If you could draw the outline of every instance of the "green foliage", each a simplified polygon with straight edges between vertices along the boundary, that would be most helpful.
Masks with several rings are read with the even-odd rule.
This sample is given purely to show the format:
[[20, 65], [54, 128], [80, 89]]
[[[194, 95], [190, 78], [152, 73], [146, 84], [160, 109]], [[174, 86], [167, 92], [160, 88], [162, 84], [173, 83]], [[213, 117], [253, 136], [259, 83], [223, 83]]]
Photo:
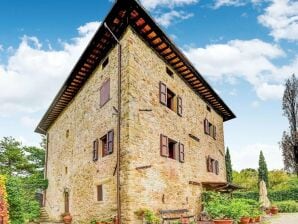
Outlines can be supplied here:
[[239, 172], [235, 171], [233, 171], [233, 183], [234, 183], [243, 187], [244, 187], [246, 191], [256, 191], [258, 188], [258, 174], [257, 170], [248, 168], [249, 169], [244, 169]]
[[7, 175], [7, 180], [6, 185], [8, 197], [8, 202], [10, 207], [9, 212], [10, 212], [11, 224], [22, 224], [29, 220], [33, 220], [39, 216], [39, 204], [36, 200], [36, 193], [46, 188], [48, 183], [43, 177], [43, 172], [45, 152], [45, 148], [31, 147], [26, 147], [12, 137], [4, 137], [0, 142], [0, 174], [4, 174]]
[[233, 175], [232, 166], [230, 154], [228, 146], [227, 148], [225, 157], [226, 171], [227, 182], [232, 183], [233, 181]]
[[136, 215], [141, 218], [144, 218], [147, 223], [152, 224], [157, 224], [161, 222], [160, 218], [156, 216], [156, 214], [151, 210], [146, 208], [144, 209], [140, 209], [136, 211], [135, 212]]
[[265, 159], [265, 158], [262, 151], [260, 151], [259, 161], [258, 176], [258, 183], [262, 181], [263, 180], [266, 184], [267, 188], [269, 186], [268, 171], [267, 165]]
[[289, 213], [293, 213], [298, 212], [298, 202], [297, 202], [293, 200], [291, 200], [287, 201], [275, 202], [275, 204], [278, 208], [280, 212]]
[[[293, 200], [297, 200], [298, 198], [298, 188], [293, 188], [291, 189], [275, 191], [269, 191], [268, 194], [269, 200], [274, 201], [282, 201]], [[233, 193], [233, 197], [238, 198], [243, 198], [255, 200], [259, 201], [259, 192], [257, 191], [251, 191], [247, 192], [235, 192]]]
[[206, 210], [213, 220], [214, 219], [227, 219], [225, 218], [236, 220], [234, 221], [238, 221], [242, 217], [256, 217], [260, 214], [259, 205], [256, 201], [252, 200], [235, 198], [228, 197], [227, 195], [223, 195], [219, 193], [209, 192], [204, 192], [203, 195], [203, 201]]

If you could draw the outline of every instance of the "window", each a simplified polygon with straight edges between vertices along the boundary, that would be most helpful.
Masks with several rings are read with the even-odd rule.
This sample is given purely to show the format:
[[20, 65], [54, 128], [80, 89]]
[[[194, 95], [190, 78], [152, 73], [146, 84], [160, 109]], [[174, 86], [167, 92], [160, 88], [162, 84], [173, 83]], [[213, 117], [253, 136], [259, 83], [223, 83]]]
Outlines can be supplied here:
[[173, 77], [174, 75], [173, 71], [169, 68], [167, 67], [166, 66], [166, 71], [169, 76]]
[[184, 144], [180, 143], [177, 142], [177, 141], [170, 139], [166, 136], [161, 134], [160, 137], [160, 150], [161, 156], [176, 160], [180, 161], [182, 163], [184, 162], [185, 156], [184, 148]]
[[103, 201], [103, 185], [98, 185], [97, 188], [97, 201]]
[[98, 140], [97, 138], [94, 142], [93, 140], [93, 160], [94, 162], [98, 160]]
[[211, 112], [211, 108], [207, 105], [206, 107], [209, 112]]
[[207, 158], [207, 171], [213, 173], [215, 173], [217, 176], [219, 173], [219, 163], [218, 161], [214, 159], [209, 156]]
[[101, 138], [102, 150], [102, 157], [104, 157], [113, 153], [113, 145], [114, 133], [112, 129], [111, 131], [110, 131], [105, 135]]
[[175, 110], [174, 103], [175, 94], [171, 91], [172, 90], [167, 89], [167, 105], [166, 105], [169, 109], [174, 110]]
[[66, 138], [70, 137], [69, 136], [69, 130], [67, 130], [66, 133]]
[[169, 157], [167, 158], [176, 159], [178, 155], [177, 155], [178, 153], [177, 151], [178, 147], [177, 149], [178, 145], [177, 142], [176, 142], [173, 140], [169, 139], [168, 142]]
[[160, 82], [160, 103], [166, 106], [170, 109], [176, 112], [180, 116], [182, 116], [183, 105], [182, 104], [182, 99], [180, 96], [176, 96], [176, 94], [169, 89], [164, 83]]
[[103, 106], [109, 101], [110, 97], [110, 79], [108, 79], [108, 80], [104, 82], [100, 89], [100, 104], [101, 108]]
[[109, 57], [108, 57], [103, 61], [102, 65], [102, 69], [103, 69], [108, 65], [109, 61]]
[[216, 126], [215, 126], [206, 119], [204, 121], [204, 130], [205, 134], [209, 135], [215, 139], [216, 139], [217, 132], [216, 131]]

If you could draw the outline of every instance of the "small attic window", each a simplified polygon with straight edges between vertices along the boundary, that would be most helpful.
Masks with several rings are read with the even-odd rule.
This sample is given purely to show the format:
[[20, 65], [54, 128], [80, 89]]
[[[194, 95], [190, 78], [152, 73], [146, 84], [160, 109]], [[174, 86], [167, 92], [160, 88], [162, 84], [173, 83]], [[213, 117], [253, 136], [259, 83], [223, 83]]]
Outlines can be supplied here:
[[172, 77], [174, 76], [174, 74], [172, 70], [170, 68], [166, 67], [166, 71], [169, 76]]
[[102, 65], [102, 69], [103, 69], [108, 65], [109, 61], [109, 57], [108, 57], [103, 61]]
[[210, 106], [207, 105], [206, 107], [209, 112], [211, 112], [211, 110]]
[[69, 130], [70, 129], [66, 130], [66, 138], [70, 137], [69, 136]]

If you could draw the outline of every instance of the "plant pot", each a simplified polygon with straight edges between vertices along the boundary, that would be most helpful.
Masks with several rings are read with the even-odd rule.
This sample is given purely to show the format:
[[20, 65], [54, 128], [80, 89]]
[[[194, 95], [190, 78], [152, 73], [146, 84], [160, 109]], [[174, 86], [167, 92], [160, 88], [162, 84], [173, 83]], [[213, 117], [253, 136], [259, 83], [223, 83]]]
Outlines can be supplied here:
[[69, 214], [65, 214], [67, 215], [63, 216], [63, 222], [66, 224], [71, 224], [72, 220], [72, 216]]
[[278, 208], [274, 206], [273, 206], [270, 211], [272, 211], [270, 212], [274, 215], [278, 214]]
[[242, 224], [248, 224], [250, 220], [250, 218], [248, 217], [243, 217], [241, 218], [239, 223]]
[[214, 224], [233, 224], [233, 220], [229, 219], [225, 219], [221, 220], [213, 220]]
[[261, 222], [261, 216], [259, 216], [255, 218], [255, 222]]
[[255, 223], [255, 218], [250, 218], [249, 224], [250, 223]]

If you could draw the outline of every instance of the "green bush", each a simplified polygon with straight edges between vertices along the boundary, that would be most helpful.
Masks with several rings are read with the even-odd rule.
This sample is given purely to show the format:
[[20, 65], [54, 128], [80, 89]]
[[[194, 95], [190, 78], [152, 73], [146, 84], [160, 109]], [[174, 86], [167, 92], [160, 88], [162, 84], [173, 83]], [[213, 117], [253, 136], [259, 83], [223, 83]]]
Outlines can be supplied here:
[[[279, 201], [298, 200], [298, 188], [293, 188], [293, 189], [274, 191], [269, 191], [268, 196], [269, 200], [272, 201]], [[251, 192], [234, 192], [233, 195], [234, 198], [243, 198], [255, 200], [259, 201], [259, 192], [255, 192], [249, 191]]]
[[278, 208], [280, 212], [289, 213], [298, 212], [298, 202], [291, 200], [287, 201], [275, 202], [274, 203]]

